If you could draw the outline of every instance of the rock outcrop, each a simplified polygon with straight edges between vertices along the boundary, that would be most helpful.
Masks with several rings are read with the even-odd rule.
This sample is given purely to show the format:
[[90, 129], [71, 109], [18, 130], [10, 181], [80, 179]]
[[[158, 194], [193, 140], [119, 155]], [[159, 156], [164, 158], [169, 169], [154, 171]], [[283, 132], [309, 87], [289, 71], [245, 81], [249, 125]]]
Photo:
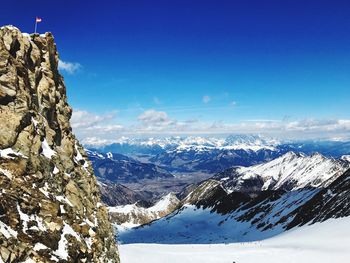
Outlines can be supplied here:
[[33, 34], [23, 34], [15, 27], [7, 26], [0, 29], [0, 226], [0, 262], [119, 262], [113, 230], [109, 221], [106, 208], [101, 204], [99, 190], [90, 164], [83, 149], [74, 136], [69, 121], [73, 111], [67, 103], [66, 90], [62, 77], [58, 71], [58, 55], [52, 33], [43, 35]]

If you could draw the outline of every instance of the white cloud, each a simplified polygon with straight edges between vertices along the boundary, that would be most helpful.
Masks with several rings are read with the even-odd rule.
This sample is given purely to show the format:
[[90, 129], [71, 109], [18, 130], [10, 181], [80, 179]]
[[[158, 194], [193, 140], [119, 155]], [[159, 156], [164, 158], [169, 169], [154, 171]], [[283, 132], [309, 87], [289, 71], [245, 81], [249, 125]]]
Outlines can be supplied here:
[[71, 117], [72, 128], [76, 129], [83, 128], [89, 128], [93, 127], [102, 122], [113, 119], [116, 115], [113, 113], [111, 113], [103, 115], [99, 115], [85, 111], [79, 110], [75, 110], [77, 111], [73, 111], [72, 118]]
[[221, 121], [207, 122], [196, 119], [192, 119], [178, 120], [170, 116], [164, 111], [158, 111], [153, 109], [149, 109], [140, 114], [134, 121], [124, 125], [118, 123], [115, 112], [100, 115], [85, 111], [79, 110], [73, 112], [72, 121], [72, 126], [76, 134], [84, 143], [101, 144], [112, 143], [122, 136], [134, 136], [182, 135], [231, 134], [235, 133], [252, 134], [259, 134], [288, 139], [345, 138], [349, 138], [350, 128], [350, 120], [346, 119], [313, 119], [291, 120], [290, 118], [281, 120], [267, 119], [246, 120], [238, 122], [227, 122]]
[[153, 109], [149, 109], [151, 110], [148, 110], [139, 115], [137, 119], [145, 125], [148, 126], [152, 126], [156, 125], [159, 126], [159, 125], [163, 126], [167, 125], [174, 124], [174, 121], [170, 119], [167, 113], [163, 111], [157, 111]]
[[87, 138], [83, 138], [81, 141], [83, 144], [88, 145], [100, 146], [113, 143], [113, 141], [105, 139], [103, 139], [95, 137], [85, 137]]
[[116, 112], [109, 113], [100, 115], [86, 111], [81, 110], [72, 111], [73, 113], [71, 120], [71, 124], [74, 131], [77, 135], [82, 141], [87, 143], [91, 140], [95, 139], [102, 142], [106, 140], [107, 141], [112, 138], [118, 133], [124, 131], [124, 126], [116, 123]]
[[237, 102], [235, 101], [231, 101], [230, 104], [231, 107], [233, 107], [237, 105]]
[[59, 59], [58, 65], [58, 69], [62, 71], [66, 71], [67, 73], [72, 74], [76, 73], [82, 67], [81, 64], [74, 62], [67, 62], [60, 60]]
[[106, 125], [97, 125], [89, 127], [86, 128], [86, 130], [94, 132], [98, 132], [109, 133], [121, 131], [125, 128], [121, 125], [115, 124], [108, 124]]
[[205, 97], [204, 95], [202, 99], [203, 103], [209, 103], [211, 101], [211, 97], [207, 95], [205, 95]]

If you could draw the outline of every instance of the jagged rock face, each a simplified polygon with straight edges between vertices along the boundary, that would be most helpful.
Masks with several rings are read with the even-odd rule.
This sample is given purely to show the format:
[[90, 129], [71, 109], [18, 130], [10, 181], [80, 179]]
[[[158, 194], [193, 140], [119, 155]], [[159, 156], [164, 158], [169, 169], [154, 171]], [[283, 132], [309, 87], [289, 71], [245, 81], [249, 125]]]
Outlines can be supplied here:
[[99, 191], [92, 169], [84, 151], [73, 135], [69, 121], [72, 111], [67, 102], [65, 85], [58, 71], [58, 55], [52, 34], [32, 35], [22, 34], [18, 29], [9, 26], [0, 28], [0, 201], [0, 262], [21, 262], [26, 260], [36, 262], [119, 262], [113, 231], [109, 222], [106, 209], [100, 202]]

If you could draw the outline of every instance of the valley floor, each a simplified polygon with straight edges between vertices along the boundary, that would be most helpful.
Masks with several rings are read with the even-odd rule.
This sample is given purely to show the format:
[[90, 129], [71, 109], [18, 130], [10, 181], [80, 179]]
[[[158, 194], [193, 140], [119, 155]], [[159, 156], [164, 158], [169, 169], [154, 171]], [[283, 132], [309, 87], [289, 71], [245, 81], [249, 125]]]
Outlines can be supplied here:
[[308, 263], [312, 262], [323, 263], [330, 263], [328, 262], [341, 263], [350, 262], [350, 217], [339, 219], [331, 219], [325, 222], [299, 228], [284, 233], [269, 239], [263, 241], [226, 244], [190, 245], [134, 244], [120, 245], [121, 263], [134, 263], [138, 262], [153, 263], [227, 263], [290, 263]]

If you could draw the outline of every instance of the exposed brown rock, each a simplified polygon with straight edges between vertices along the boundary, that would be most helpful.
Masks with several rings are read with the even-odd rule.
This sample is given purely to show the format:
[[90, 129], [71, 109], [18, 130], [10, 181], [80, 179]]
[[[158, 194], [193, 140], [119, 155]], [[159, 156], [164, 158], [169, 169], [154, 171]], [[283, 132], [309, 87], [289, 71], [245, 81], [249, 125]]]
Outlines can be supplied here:
[[36, 262], [119, 262], [113, 230], [109, 221], [106, 209], [100, 202], [99, 190], [92, 169], [84, 151], [73, 134], [69, 122], [72, 110], [67, 103], [66, 90], [62, 77], [58, 71], [58, 55], [52, 34], [39, 35], [35, 34], [31, 35], [23, 34], [15, 27], [7, 26], [0, 28], [0, 230], [0, 261], [9, 262], [19, 262], [31, 259]]

